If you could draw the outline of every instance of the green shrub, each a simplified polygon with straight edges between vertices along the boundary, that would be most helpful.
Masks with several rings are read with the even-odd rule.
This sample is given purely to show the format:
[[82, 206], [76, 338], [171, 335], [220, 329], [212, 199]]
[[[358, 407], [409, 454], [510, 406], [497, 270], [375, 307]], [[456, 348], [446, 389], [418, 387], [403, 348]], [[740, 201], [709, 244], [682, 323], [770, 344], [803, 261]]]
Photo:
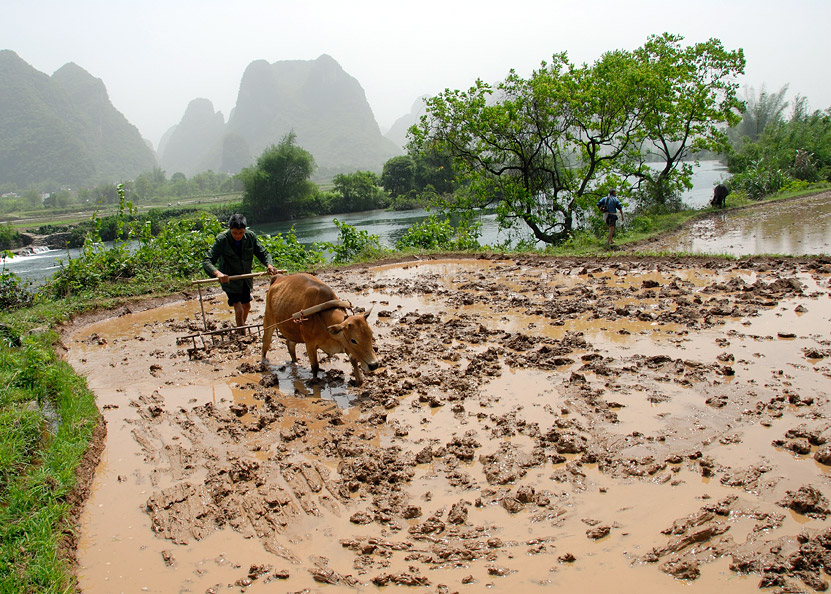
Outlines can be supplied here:
[[412, 225], [396, 243], [396, 249], [402, 250], [407, 248], [434, 250], [468, 250], [477, 249], [481, 246], [478, 241], [481, 227], [481, 223], [474, 223], [464, 220], [457, 226], [453, 226], [448, 218], [440, 221], [434, 213], [425, 221]]
[[31, 305], [33, 300], [33, 294], [30, 290], [32, 284], [22, 281], [16, 274], [5, 270], [0, 273], [0, 309], [7, 310], [17, 309]]
[[333, 255], [333, 262], [341, 264], [361, 259], [367, 259], [380, 256], [384, 253], [377, 235], [371, 235], [365, 230], [360, 231], [346, 223], [339, 222], [337, 219], [333, 219], [333, 223], [339, 230], [338, 243], [324, 242], [317, 245], [320, 249], [330, 251]]
[[0, 250], [10, 249], [23, 246], [23, 238], [17, 230], [12, 227], [10, 223], [0, 225]]
[[731, 182], [733, 188], [744, 191], [747, 197], [751, 199], [757, 200], [763, 197], [777, 192], [792, 182], [793, 178], [784, 170], [770, 168], [763, 164], [759, 163], [755, 163], [743, 171], [733, 176]]
[[325, 257], [320, 251], [308, 249], [298, 241], [293, 228], [287, 234], [278, 233], [270, 236], [260, 236], [260, 241], [264, 247], [271, 255], [275, 266], [292, 272], [311, 269], [325, 262]]

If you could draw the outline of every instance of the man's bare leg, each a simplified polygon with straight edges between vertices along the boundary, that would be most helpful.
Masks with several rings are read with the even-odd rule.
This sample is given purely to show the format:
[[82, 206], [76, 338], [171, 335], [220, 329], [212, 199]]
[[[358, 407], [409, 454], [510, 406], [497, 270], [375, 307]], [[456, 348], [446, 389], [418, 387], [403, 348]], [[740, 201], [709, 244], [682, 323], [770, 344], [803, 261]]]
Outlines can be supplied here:
[[240, 303], [238, 302], [234, 304], [235, 318], [236, 325], [239, 327], [245, 325], [250, 311], [251, 306], [250, 303]]

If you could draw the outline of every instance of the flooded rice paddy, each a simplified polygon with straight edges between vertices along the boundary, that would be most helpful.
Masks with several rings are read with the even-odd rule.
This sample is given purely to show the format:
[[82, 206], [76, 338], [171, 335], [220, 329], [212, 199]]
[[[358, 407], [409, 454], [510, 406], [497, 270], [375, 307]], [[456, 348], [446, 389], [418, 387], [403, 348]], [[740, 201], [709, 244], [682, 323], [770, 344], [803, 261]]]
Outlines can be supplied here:
[[676, 232], [649, 243], [648, 250], [743, 256], [758, 254], [806, 255], [831, 254], [831, 193], [825, 192], [819, 194], [766, 204], [762, 207], [755, 206], [729, 211], [711, 213], [695, 221]]
[[[253, 334], [197, 347], [180, 339], [204, 328], [195, 297], [142, 311], [120, 310], [107, 319], [77, 325], [65, 336], [69, 360], [94, 389], [107, 426], [106, 447], [81, 519], [78, 578], [84, 594], [127, 592], [341, 592], [346, 591], [483, 592], [607, 591], [612, 592], [757, 592], [760, 586], [823, 590], [831, 544], [825, 519], [829, 513], [831, 342], [831, 259], [721, 261], [702, 259], [485, 259], [415, 261], [321, 273], [321, 278], [357, 307], [374, 307], [370, 320], [383, 367], [354, 387], [344, 355], [322, 359], [320, 378], [312, 378], [302, 345], [293, 366], [283, 343], [276, 341], [265, 364], [260, 361], [260, 341]], [[231, 325], [231, 310], [216, 293], [205, 303], [210, 328]], [[252, 320], [262, 319], [265, 283], [256, 285]]]

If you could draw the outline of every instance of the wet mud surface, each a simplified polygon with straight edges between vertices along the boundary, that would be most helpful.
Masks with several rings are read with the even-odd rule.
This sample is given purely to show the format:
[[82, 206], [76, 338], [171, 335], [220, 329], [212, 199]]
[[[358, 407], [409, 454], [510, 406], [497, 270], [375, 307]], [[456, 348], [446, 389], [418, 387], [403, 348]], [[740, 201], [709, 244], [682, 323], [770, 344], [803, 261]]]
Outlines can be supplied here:
[[825, 192], [773, 202], [765, 202], [721, 211], [717, 210], [705, 213], [676, 230], [659, 237], [636, 244], [628, 244], [622, 249], [662, 252], [713, 254], [728, 254], [734, 256], [745, 256], [757, 254], [771, 254], [814, 255], [831, 253], [831, 192]]
[[[341, 592], [345, 591], [484, 592], [608, 591], [621, 592], [809, 592], [826, 590], [831, 570], [829, 387], [831, 383], [831, 259], [755, 259], [732, 262], [703, 259], [483, 259], [430, 260], [320, 273], [341, 297], [369, 309], [382, 367], [354, 387], [345, 356], [322, 357], [320, 378], [312, 379], [302, 345], [296, 366], [279, 340], [262, 364], [259, 337], [251, 335], [197, 345], [180, 339], [203, 329], [198, 300], [192, 299], [74, 327], [64, 338], [71, 364], [89, 379], [107, 423], [107, 443], [83, 512], [77, 554], [80, 587], [85, 594], [120, 592]], [[223, 299], [214, 295], [205, 304], [210, 328], [229, 326], [233, 318]], [[251, 322], [262, 320], [266, 284], [257, 284]]]

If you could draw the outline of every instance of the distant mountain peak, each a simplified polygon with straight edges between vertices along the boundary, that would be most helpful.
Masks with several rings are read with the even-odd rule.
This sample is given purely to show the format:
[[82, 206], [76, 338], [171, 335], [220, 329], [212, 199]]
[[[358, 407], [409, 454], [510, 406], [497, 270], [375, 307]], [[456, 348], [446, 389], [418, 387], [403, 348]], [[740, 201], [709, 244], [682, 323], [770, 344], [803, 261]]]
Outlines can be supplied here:
[[0, 183], [13, 183], [21, 187], [34, 183], [47, 181], [62, 185], [88, 185], [130, 178], [155, 166], [155, 156], [138, 131], [111, 103], [104, 83], [76, 64], [70, 62], [61, 67], [50, 77], [32, 67], [11, 50], [1, 50], [0, 55], [0, 147]]
[[260, 58], [248, 64], [242, 75], [236, 103], [222, 132], [211, 146], [206, 145], [196, 129], [191, 130], [188, 141], [184, 143], [185, 133], [179, 131], [191, 109], [190, 105], [181, 123], [167, 140], [161, 166], [168, 170], [175, 169], [167, 156], [176, 135], [183, 139], [182, 151], [191, 153], [197, 162], [213, 164], [212, 169], [244, 166], [270, 145], [279, 143], [288, 132], [295, 131], [297, 143], [313, 155], [319, 167], [326, 171], [349, 172], [359, 169], [380, 170], [387, 159], [399, 153], [394, 145], [382, 136], [360, 83], [345, 71], [330, 54], [322, 54], [314, 60], [282, 60], [271, 63]]

